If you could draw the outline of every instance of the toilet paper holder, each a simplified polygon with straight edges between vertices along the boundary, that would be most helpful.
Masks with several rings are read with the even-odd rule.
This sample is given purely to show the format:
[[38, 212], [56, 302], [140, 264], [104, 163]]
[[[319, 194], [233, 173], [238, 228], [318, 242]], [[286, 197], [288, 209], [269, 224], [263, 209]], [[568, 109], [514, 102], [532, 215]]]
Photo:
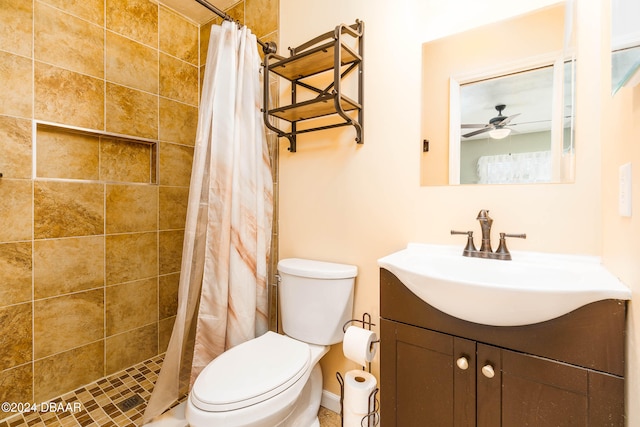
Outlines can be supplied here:
[[369, 313], [365, 312], [362, 317], [362, 320], [358, 319], [351, 319], [346, 322], [343, 326], [343, 332], [346, 332], [347, 327], [352, 323], [355, 322], [362, 323], [364, 328], [365, 327], [369, 330], [371, 330], [373, 325], [374, 327], [375, 325], [371, 320], [371, 316]]
[[[360, 423], [361, 427], [374, 427], [378, 425], [380, 420], [379, 413], [379, 401], [376, 397], [380, 389], [376, 387], [369, 395], [369, 412], [362, 418]], [[361, 323], [365, 329], [371, 330], [376, 325], [372, 322], [370, 313], [365, 312], [362, 317], [362, 319], [352, 319], [346, 322], [343, 326], [343, 332], [345, 332], [351, 323]], [[344, 379], [339, 371], [335, 373], [340, 386], [340, 409], [341, 427], [344, 427], [344, 413], [343, 409], [344, 397]], [[373, 344], [380, 344], [380, 339], [371, 342]], [[371, 373], [371, 363], [368, 363], [368, 372]], [[364, 423], [366, 419], [366, 425]], [[363, 365], [363, 370], [365, 369]]]
[[[370, 393], [368, 403], [369, 412], [361, 419], [360, 424], [361, 427], [374, 427], [378, 425], [380, 420], [379, 411], [379, 400], [376, 398], [380, 388], [376, 388]], [[344, 427], [344, 412], [343, 408], [344, 398], [344, 380], [340, 372], [336, 372], [336, 377], [340, 386], [340, 411], [341, 427]], [[364, 423], [366, 419], [366, 425]]]
[[[363, 329], [364, 327], [370, 331], [375, 324], [371, 322], [371, 316], [369, 313], [365, 312], [362, 317], [362, 319], [351, 319], [346, 322], [343, 326], [343, 331], [345, 334], [349, 325], [354, 322], [363, 324]], [[381, 343], [379, 338], [378, 340], [372, 341], [371, 344], [377, 344]], [[371, 363], [368, 363], [368, 372], [371, 373]]]
[[[371, 316], [368, 312], [364, 312], [362, 318], [363, 319], [351, 319], [344, 323], [342, 329], [345, 334], [347, 329], [350, 324], [355, 322], [360, 323], [364, 326], [362, 327], [371, 331], [373, 326], [377, 326], [371, 321]], [[371, 342], [372, 345], [380, 343], [380, 338], [376, 340]], [[368, 372], [371, 373], [371, 363], [368, 363]], [[363, 368], [364, 371], [364, 365]]]

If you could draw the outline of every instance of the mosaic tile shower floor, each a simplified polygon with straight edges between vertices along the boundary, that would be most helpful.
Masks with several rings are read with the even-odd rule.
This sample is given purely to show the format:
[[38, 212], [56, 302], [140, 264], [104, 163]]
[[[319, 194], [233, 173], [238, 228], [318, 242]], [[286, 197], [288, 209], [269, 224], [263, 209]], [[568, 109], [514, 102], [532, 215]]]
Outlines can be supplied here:
[[[161, 367], [163, 356], [160, 355], [134, 366], [71, 392], [52, 400], [56, 409], [43, 412], [27, 412], [18, 414], [5, 418], [6, 413], [0, 411], [0, 417], [5, 419], [0, 421], [0, 427], [69, 427], [73, 426], [136, 427], [141, 425], [146, 403], [150, 396]], [[321, 427], [340, 427], [339, 416], [332, 412], [321, 408], [319, 415]], [[137, 405], [120, 408], [125, 401], [129, 402], [136, 394], [144, 401]], [[185, 396], [181, 401], [187, 400]], [[64, 411], [60, 409], [70, 409]]]

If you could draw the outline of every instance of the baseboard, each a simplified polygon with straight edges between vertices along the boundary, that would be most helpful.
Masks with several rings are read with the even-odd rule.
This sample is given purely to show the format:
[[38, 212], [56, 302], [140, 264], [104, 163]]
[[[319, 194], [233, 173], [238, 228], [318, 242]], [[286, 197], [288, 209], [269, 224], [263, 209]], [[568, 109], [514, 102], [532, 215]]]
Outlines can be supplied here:
[[341, 410], [340, 400], [340, 396], [326, 390], [322, 390], [321, 406], [329, 410], [339, 414]]

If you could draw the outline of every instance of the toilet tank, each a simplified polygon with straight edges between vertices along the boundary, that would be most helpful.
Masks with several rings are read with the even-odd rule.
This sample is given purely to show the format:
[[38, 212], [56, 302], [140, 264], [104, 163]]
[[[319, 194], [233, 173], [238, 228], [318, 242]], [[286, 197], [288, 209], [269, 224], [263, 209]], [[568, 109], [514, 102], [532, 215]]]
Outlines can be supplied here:
[[278, 272], [281, 279], [279, 284], [280, 310], [282, 326], [285, 334], [291, 337], [308, 343], [322, 345], [331, 345], [342, 341], [344, 334], [342, 327], [348, 320], [352, 319], [354, 284], [357, 273], [357, 266], [296, 258], [282, 259], [278, 264]]

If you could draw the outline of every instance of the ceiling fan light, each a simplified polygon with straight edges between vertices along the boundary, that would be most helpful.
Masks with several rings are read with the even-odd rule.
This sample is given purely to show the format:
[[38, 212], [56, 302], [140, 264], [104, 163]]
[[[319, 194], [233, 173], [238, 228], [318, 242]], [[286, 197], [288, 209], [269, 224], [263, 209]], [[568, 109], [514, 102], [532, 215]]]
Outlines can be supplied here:
[[494, 139], [502, 139], [506, 137], [511, 133], [511, 129], [507, 128], [496, 128], [498, 129], [494, 129], [489, 132], [489, 136]]

